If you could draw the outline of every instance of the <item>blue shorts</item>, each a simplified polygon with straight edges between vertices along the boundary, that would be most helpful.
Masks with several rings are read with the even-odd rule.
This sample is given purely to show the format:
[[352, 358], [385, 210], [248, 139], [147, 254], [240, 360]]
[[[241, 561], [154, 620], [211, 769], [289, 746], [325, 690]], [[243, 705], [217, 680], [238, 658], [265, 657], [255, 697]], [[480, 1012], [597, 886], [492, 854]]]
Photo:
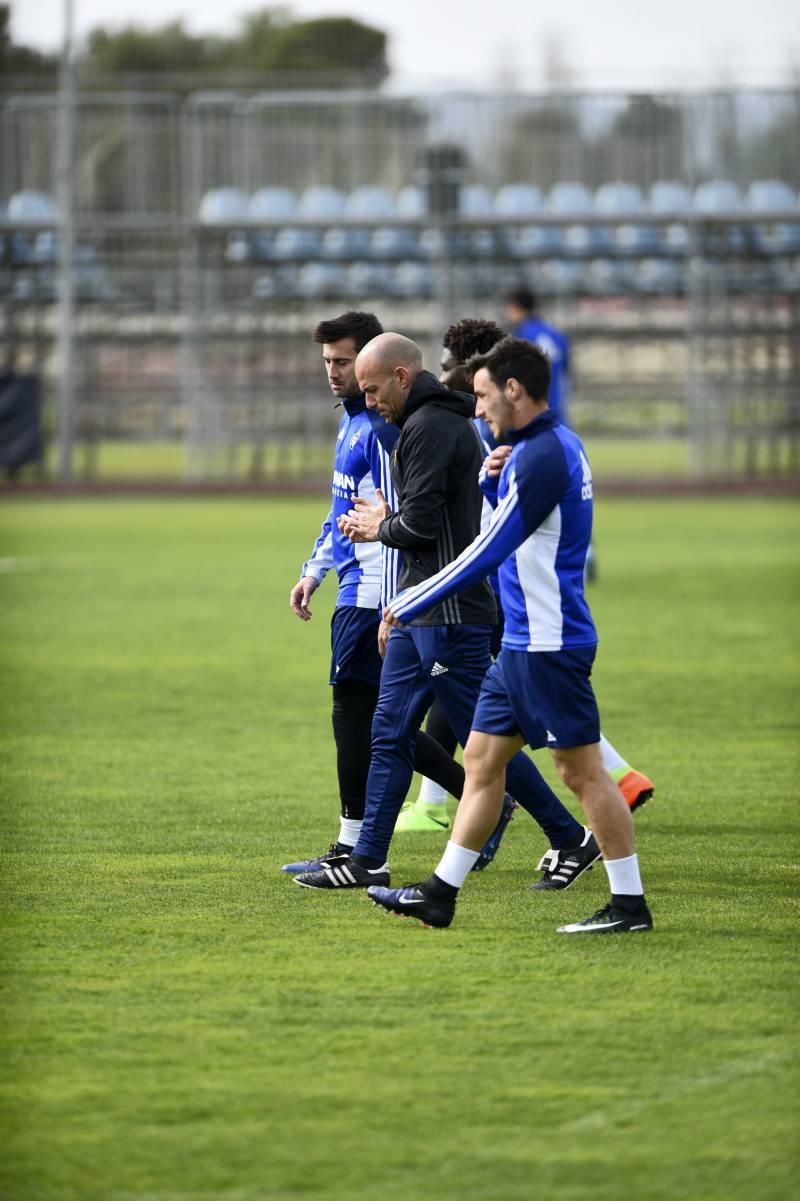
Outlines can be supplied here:
[[331, 621], [331, 650], [330, 685], [341, 683], [348, 679], [354, 679], [378, 686], [380, 681], [382, 662], [378, 649], [378, 632], [381, 614], [377, 609], [369, 609], [352, 606], [344, 606], [335, 608]]
[[531, 747], [569, 748], [597, 743], [600, 737], [599, 712], [590, 679], [596, 646], [551, 652], [532, 652], [503, 649], [484, 679], [471, 727], [476, 731], [504, 736], [520, 733]]

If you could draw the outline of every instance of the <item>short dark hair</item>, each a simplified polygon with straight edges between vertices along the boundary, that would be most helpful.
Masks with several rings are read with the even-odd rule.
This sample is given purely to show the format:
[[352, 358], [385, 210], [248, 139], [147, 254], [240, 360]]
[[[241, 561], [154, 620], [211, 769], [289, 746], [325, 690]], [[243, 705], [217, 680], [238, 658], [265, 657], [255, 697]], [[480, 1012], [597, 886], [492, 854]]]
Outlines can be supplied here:
[[482, 319], [466, 318], [449, 326], [444, 336], [443, 343], [444, 348], [450, 351], [458, 364], [464, 364], [474, 356], [488, 352], [504, 335], [503, 331], [494, 321]]
[[541, 349], [527, 340], [508, 336], [497, 344], [489, 353], [473, 358], [469, 365], [474, 374], [479, 368], [486, 368], [492, 381], [501, 387], [511, 378], [517, 379], [527, 393], [533, 400], [541, 402], [547, 399], [551, 373], [549, 359]]
[[371, 340], [384, 332], [381, 324], [376, 316], [372, 313], [360, 311], [349, 311], [333, 319], [320, 322], [315, 328], [312, 336], [314, 342], [320, 344], [337, 342], [345, 338], [352, 338], [358, 352]]
[[535, 312], [538, 306], [537, 296], [530, 287], [522, 285], [508, 291], [505, 297], [506, 304], [511, 304], [521, 309], [526, 312]]

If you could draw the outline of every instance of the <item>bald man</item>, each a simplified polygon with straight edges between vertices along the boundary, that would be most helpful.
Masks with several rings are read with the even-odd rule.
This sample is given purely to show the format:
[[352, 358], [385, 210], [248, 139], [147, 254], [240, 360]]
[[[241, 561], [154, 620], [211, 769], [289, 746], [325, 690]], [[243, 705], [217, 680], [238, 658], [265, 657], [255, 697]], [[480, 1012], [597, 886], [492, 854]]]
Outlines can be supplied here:
[[[377, 505], [356, 497], [353, 510], [338, 519], [338, 526], [355, 544], [378, 541], [403, 553], [399, 585], [402, 590], [428, 580], [456, 557], [480, 532], [482, 500], [478, 479], [483, 459], [482, 444], [473, 424], [474, 397], [447, 389], [430, 373], [423, 370], [421, 352], [413, 341], [395, 333], [383, 333], [365, 345], [356, 359], [356, 376], [367, 405], [401, 430], [392, 458], [397, 509], [391, 511], [379, 492]], [[397, 816], [412, 780], [415, 735], [434, 697], [438, 698], [462, 746], [468, 736], [483, 677], [491, 664], [490, 639], [497, 617], [493, 591], [484, 579], [433, 607], [404, 628], [394, 628], [386, 643], [378, 703], [374, 716], [365, 814], [357, 844], [348, 859], [293, 877], [303, 887], [339, 890], [389, 884], [388, 850]], [[600, 854], [592, 835], [568, 813], [528, 757], [519, 753], [507, 765], [507, 789], [538, 821], [556, 851], [578, 851], [584, 871]]]

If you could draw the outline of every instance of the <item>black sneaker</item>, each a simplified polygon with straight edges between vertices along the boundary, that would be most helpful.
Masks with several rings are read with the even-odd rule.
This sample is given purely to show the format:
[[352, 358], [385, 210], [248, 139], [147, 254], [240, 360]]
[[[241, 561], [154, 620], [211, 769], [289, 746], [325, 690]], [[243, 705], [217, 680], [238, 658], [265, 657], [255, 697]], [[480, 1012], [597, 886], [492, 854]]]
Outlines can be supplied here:
[[601, 850], [589, 828], [585, 828], [584, 841], [578, 847], [568, 850], [558, 850], [554, 848], [549, 849], [537, 865], [537, 870], [544, 872], [542, 879], [529, 886], [531, 890], [563, 890], [569, 887], [586, 871], [590, 870], [594, 864], [601, 856]]
[[370, 885], [387, 885], [391, 882], [388, 862], [375, 869], [368, 869], [354, 862], [348, 854], [333, 864], [329, 863], [316, 870], [305, 872], [294, 876], [294, 882], [303, 887], [321, 889], [341, 889], [364, 888]]
[[478, 857], [471, 870], [476, 871], [481, 871], [491, 863], [497, 852], [508, 825], [512, 819], [515, 811], [518, 807], [517, 802], [506, 792], [503, 799], [503, 805], [500, 817], [494, 830], [487, 840], [480, 852]]
[[282, 865], [281, 871], [292, 875], [319, 870], [324, 867], [335, 865], [349, 858], [353, 848], [334, 841], [327, 850], [317, 857]]
[[451, 924], [455, 911], [455, 895], [451, 898], [432, 898], [425, 890], [425, 883], [407, 885], [397, 889], [375, 886], [368, 888], [368, 894], [374, 904], [396, 915], [416, 918], [429, 928], [446, 928]]
[[570, 934], [606, 934], [649, 931], [653, 928], [652, 917], [643, 896], [640, 903], [634, 907], [623, 906], [615, 903], [613, 899], [605, 906], [587, 919], [559, 927], [558, 932]]

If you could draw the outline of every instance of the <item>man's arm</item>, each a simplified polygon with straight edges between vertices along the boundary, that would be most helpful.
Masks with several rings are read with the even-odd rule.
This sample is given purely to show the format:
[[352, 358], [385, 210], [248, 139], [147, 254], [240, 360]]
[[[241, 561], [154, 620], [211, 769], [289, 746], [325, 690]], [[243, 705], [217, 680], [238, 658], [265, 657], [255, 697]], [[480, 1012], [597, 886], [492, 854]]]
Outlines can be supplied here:
[[331, 526], [333, 511], [329, 511], [308, 561], [302, 567], [300, 579], [291, 590], [289, 603], [292, 610], [301, 620], [309, 620], [312, 615], [308, 606], [311, 596], [333, 565], [332, 537]]
[[454, 594], [471, 586], [487, 576], [515, 551], [540, 525], [560, 501], [568, 481], [568, 473], [563, 451], [557, 438], [544, 438], [526, 457], [521, 482], [524, 492], [523, 498], [516, 478], [512, 477], [508, 493], [496, 508], [491, 524], [454, 560], [434, 576], [418, 585], [403, 592], [393, 600], [384, 612], [384, 620], [392, 624], [409, 622]]

